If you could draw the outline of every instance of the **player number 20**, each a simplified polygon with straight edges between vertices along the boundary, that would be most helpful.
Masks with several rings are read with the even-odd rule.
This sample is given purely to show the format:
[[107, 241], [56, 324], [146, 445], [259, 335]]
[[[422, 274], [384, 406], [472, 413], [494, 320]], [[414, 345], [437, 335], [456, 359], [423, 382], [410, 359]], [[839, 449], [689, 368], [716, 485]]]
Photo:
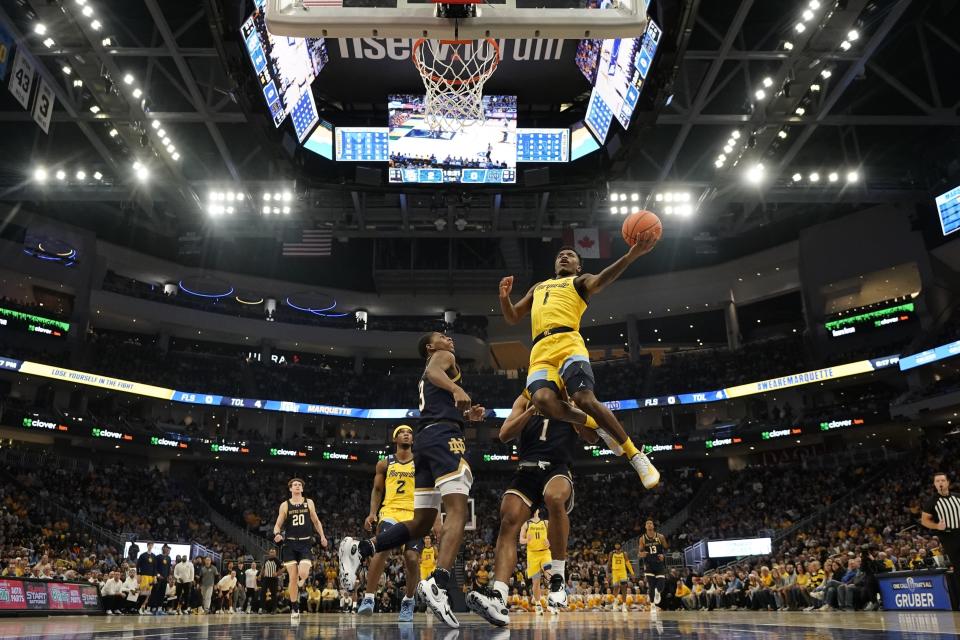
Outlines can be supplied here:
[[292, 517], [292, 525], [297, 526], [301, 526], [305, 524], [305, 514], [294, 514]]

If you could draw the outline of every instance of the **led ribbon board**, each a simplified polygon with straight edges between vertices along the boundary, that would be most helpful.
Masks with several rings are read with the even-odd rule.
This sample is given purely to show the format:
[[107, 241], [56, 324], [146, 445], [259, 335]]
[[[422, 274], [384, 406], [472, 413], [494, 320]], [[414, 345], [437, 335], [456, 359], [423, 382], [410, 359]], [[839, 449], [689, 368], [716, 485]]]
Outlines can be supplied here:
[[[380, 409], [367, 409], [288, 401], [239, 398], [170, 389], [116, 378], [0, 356], [0, 370], [7, 370], [127, 393], [191, 404], [230, 407], [362, 419], [392, 419], [419, 418], [418, 410], [390, 408]], [[898, 364], [900, 356], [892, 355], [886, 357], [860, 361], [712, 391], [688, 393], [650, 398], [608, 401], [603, 403], [613, 411], [635, 410], [647, 407], [708, 403], [739, 397], [764, 393], [784, 388], [843, 378], [877, 370]], [[960, 341], [930, 351], [943, 358], [960, 353]], [[502, 420], [509, 416], [510, 408], [500, 408], [488, 411], [488, 415]], [[927, 359], [914, 366], [932, 361]], [[924, 354], [909, 357], [916, 359]]]
[[823, 325], [833, 338], [856, 333], [862, 328], [874, 329], [915, 319], [915, 306], [913, 302], [838, 319], [827, 322]]
[[65, 337], [70, 328], [70, 323], [6, 308], [0, 307], [0, 329], [14, 329], [56, 337]]

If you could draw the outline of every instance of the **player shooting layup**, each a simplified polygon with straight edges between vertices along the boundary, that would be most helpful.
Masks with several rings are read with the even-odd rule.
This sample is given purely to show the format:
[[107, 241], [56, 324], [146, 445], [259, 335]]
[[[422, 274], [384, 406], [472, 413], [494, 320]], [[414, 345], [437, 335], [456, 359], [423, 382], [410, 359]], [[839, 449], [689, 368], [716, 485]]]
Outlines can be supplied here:
[[[581, 258], [573, 248], [563, 247], [555, 258], [555, 278], [535, 284], [515, 306], [510, 299], [514, 276], [504, 277], [500, 284], [500, 302], [503, 315], [508, 324], [517, 324], [528, 312], [531, 316], [533, 341], [526, 388], [536, 406], [546, 417], [596, 429], [614, 452], [623, 454], [639, 475], [645, 488], [649, 489], [659, 484], [660, 474], [644, 453], [635, 446], [611, 411], [594, 394], [594, 377], [584, 341], [579, 332], [580, 321], [591, 297], [602, 291], [620, 277], [630, 264], [652, 249], [658, 238], [644, 235], [620, 258], [598, 274], [583, 274]], [[575, 408], [562, 400], [560, 388], [562, 383], [575, 404]]]

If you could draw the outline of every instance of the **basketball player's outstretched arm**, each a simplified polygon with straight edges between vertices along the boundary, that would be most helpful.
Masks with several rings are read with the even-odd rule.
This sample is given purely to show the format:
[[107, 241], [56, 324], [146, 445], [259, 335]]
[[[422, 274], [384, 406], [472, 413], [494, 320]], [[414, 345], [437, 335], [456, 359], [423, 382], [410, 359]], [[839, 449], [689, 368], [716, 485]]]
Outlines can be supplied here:
[[577, 277], [574, 283], [578, 291], [588, 300], [592, 295], [600, 292], [619, 278], [633, 262], [653, 249], [657, 242], [658, 238], [651, 236], [643, 236], [629, 249], [627, 253], [611, 264], [598, 274], [584, 274]]
[[388, 464], [386, 458], [377, 463], [373, 487], [371, 491], [369, 514], [365, 520], [364, 525], [365, 530], [372, 531], [377, 521], [377, 514], [385, 492], [385, 481], [387, 468]]
[[274, 537], [274, 542], [278, 543], [282, 541], [281, 529], [287, 516], [287, 504], [285, 500], [280, 507], [277, 520], [273, 529]]
[[314, 503], [312, 499], [307, 499], [307, 505], [311, 520], [316, 531], [320, 538], [320, 543], [323, 548], [327, 548], [328, 544], [327, 538], [325, 536], [323, 527], [318, 517]]
[[533, 293], [535, 285], [526, 294], [515, 306], [510, 299], [510, 295], [514, 280], [514, 276], [506, 276], [501, 281], [499, 287], [499, 297], [502, 313], [505, 320], [508, 324], [512, 325], [516, 324], [531, 311], [533, 300]]
[[536, 410], [534, 405], [521, 395], [515, 400], [510, 414], [501, 427], [499, 433], [499, 439], [505, 443], [510, 441], [518, 437], [529, 420], [534, 414]]

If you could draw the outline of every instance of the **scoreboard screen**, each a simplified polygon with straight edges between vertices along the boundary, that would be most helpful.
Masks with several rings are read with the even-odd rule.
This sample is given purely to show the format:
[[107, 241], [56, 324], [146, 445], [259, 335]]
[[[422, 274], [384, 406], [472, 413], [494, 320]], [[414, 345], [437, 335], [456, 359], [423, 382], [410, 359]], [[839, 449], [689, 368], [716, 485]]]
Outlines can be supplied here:
[[302, 143], [307, 136], [318, 122], [319, 118], [316, 105], [312, 94], [312, 90], [308, 88], [302, 95], [292, 110], [292, 120], [298, 141]]
[[960, 187], [957, 187], [935, 198], [943, 233], [945, 236], [960, 229]]
[[569, 158], [569, 139], [570, 133], [569, 129], [537, 129], [517, 128], [517, 162], [567, 162]]
[[587, 126], [601, 144], [604, 142], [607, 136], [612, 123], [613, 116], [613, 112], [610, 108], [604, 101], [597, 91], [593, 91], [588, 104], [585, 122]]
[[388, 162], [389, 154], [388, 148], [389, 140], [388, 127], [337, 127], [335, 131], [336, 149], [336, 161], [372, 162]]

